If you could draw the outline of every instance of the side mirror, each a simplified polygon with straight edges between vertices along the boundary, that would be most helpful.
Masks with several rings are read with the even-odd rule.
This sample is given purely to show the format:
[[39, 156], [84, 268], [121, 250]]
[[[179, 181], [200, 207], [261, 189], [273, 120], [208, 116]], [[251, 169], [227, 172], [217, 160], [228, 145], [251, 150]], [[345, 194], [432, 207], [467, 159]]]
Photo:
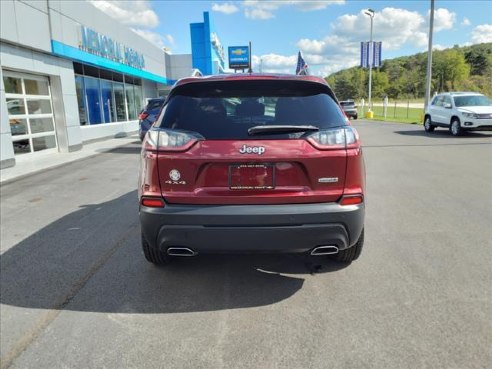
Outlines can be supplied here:
[[449, 103], [444, 103], [444, 108], [449, 109], [453, 108], [451, 107], [453, 106]]

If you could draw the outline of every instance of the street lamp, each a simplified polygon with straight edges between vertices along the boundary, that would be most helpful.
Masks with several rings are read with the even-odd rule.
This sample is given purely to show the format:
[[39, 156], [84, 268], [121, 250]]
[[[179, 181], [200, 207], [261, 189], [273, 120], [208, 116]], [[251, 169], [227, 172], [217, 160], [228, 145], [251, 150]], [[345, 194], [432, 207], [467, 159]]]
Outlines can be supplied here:
[[373, 20], [375, 13], [375, 11], [371, 9], [367, 9], [364, 13], [365, 14], [369, 16], [370, 16], [371, 20], [370, 32], [369, 53], [369, 81], [368, 96], [368, 100], [369, 112], [371, 112], [371, 104], [372, 82], [372, 78], [373, 50]]

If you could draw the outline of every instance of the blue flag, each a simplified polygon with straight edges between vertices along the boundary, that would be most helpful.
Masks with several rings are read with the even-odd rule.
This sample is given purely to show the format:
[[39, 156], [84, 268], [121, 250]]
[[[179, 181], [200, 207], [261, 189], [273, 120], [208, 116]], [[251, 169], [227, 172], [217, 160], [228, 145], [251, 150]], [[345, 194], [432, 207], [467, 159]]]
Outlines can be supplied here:
[[308, 67], [308, 65], [307, 65], [302, 57], [300, 50], [298, 53], [298, 58], [296, 70], [296, 75], [302, 74], [306, 74], [306, 71]]

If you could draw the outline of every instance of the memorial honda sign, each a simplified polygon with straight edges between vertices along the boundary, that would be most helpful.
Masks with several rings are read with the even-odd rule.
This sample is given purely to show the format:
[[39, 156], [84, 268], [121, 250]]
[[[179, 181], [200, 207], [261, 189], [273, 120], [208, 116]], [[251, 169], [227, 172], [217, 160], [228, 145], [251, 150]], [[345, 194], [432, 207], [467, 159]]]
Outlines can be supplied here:
[[114, 61], [120, 63], [139, 69], [143, 69], [145, 66], [144, 56], [131, 48], [127, 47], [107, 36], [101, 34], [91, 29], [81, 25], [80, 30], [80, 41], [79, 48], [82, 50]]

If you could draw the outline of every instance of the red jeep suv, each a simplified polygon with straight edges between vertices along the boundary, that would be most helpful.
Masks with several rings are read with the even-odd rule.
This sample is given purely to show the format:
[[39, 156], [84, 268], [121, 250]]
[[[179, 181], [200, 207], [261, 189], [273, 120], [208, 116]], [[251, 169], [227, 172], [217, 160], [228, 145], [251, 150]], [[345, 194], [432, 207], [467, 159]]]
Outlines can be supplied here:
[[148, 132], [143, 141], [139, 185], [140, 216], [144, 256], [150, 262], [163, 265], [172, 256], [194, 256], [201, 253], [264, 252], [308, 253], [312, 255], [331, 255], [339, 261], [352, 262], [360, 255], [364, 240], [364, 210], [365, 172], [361, 146], [357, 132], [349, 123], [328, 84], [322, 79], [310, 76], [249, 74], [234, 74], [182, 79], [173, 87], [155, 124]]

